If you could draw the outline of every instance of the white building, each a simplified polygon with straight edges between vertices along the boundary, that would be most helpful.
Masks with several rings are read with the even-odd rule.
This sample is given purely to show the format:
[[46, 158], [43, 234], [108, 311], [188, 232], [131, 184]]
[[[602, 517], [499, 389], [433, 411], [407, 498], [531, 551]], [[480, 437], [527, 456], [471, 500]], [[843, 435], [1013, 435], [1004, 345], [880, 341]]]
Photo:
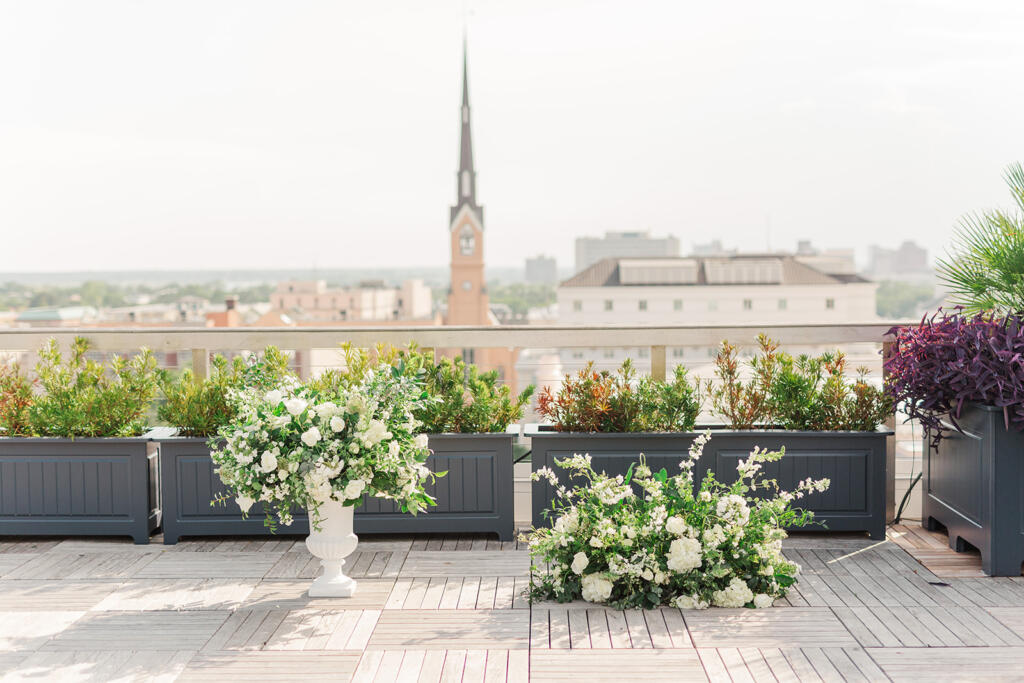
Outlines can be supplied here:
[[612, 258], [641, 257], [679, 257], [679, 240], [671, 235], [661, 238], [651, 238], [648, 232], [609, 232], [603, 237], [580, 237], [575, 240], [575, 272], [579, 273], [585, 269], [605, 259]]
[[[559, 323], [573, 325], [662, 325], [685, 324], [729, 325], [741, 321], [745, 324], [813, 324], [875, 321], [875, 284], [855, 274], [830, 274], [817, 269], [791, 255], [768, 254], [721, 257], [651, 258], [606, 259], [564, 282], [558, 288]], [[564, 372], [572, 372], [592, 359], [600, 367], [616, 367], [627, 357], [632, 357], [639, 370], [649, 369], [649, 349], [640, 347], [633, 349], [573, 349], [561, 351]], [[717, 349], [710, 347], [679, 347], [668, 349], [668, 367], [681, 363], [693, 368], [708, 366]], [[857, 354], [869, 354], [874, 361], [875, 349], [865, 349], [846, 349], [854, 366], [862, 358]], [[790, 353], [817, 352], [814, 347], [786, 347]], [[736, 345], [751, 344], [754, 339], [732, 339]]]
[[388, 286], [382, 281], [363, 282], [356, 286], [336, 289], [327, 287], [323, 280], [311, 281], [287, 281], [279, 283], [276, 290], [271, 295], [271, 308], [301, 321], [341, 322], [403, 320], [417, 320], [430, 318], [432, 313], [432, 299], [430, 289], [420, 280], [407, 280], [399, 287]]

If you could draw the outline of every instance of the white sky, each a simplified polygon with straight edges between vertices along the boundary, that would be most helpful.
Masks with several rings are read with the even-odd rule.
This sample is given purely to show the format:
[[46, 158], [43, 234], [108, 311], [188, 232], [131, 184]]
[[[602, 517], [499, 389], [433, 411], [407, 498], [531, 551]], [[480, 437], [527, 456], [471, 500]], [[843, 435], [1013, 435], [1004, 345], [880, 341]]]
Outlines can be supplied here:
[[[822, 246], [895, 245], [904, 238], [920, 240], [934, 252], [945, 244], [959, 214], [1010, 202], [1000, 175], [1007, 164], [1024, 157], [1024, 2], [823, 1], [629, 2], [520, 0], [472, 3], [469, 24], [471, 96], [479, 198], [486, 207], [488, 262], [518, 266], [526, 256], [545, 251], [570, 266], [573, 236], [634, 229], [676, 234], [684, 247], [716, 237], [747, 250], [764, 248], [768, 221], [772, 247], [791, 248], [803, 236]], [[438, 265], [447, 264], [447, 208], [455, 196], [463, 2], [229, 1], [0, 0], [0, 271]]]

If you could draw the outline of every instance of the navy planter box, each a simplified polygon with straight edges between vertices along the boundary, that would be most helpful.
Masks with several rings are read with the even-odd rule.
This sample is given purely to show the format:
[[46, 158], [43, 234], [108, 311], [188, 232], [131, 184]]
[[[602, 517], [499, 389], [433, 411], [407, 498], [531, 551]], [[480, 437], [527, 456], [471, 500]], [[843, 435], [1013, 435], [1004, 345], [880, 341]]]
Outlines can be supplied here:
[[131, 536], [137, 545], [149, 543], [149, 534], [159, 526], [160, 512], [156, 476], [156, 445], [144, 438], [30, 438], [0, 437], [0, 536], [22, 535], [91, 536]]
[[[774, 450], [785, 446], [787, 455], [779, 462], [766, 464], [764, 471], [767, 478], [776, 478], [783, 489], [792, 490], [803, 479], [829, 478], [832, 484], [826, 492], [812, 494], [799, 501], [800, 507], [814, 512], [816, 521], [830, 531], [866, 531], [874, 539], [885, 539], [885, 499], [886, 439], [891, 432], [813, 432], [770, 430], [735, 431], [716, 430], [694, 472], [695, 483], [701, 481], [710, 468], [720, 482], [729, 483], [735, 480], [737, 460], [746, 459], [755, 446]], [[532, 462], [534, 471], [543, 466], [550, 467], [565, 482], [565, 471], [556, 466], [554, 461], [578, 453], [591, 455], [595, 470], [622, 475], [643, 452], [649, 466], [656, 471], [664, 467], [671, 475], [676, 473], [696, 435], [692, 433], [632, 433], [612, 434], [552, 433], [533, 435]], [[542, 481], [533, 485], [533, 522], [536, 527], [546, 523], [542, 511], [550, 507], [553, 495], [552, 487]]]
[[922, 522], [928, 528], [934, 530], [941, 526], [948, 531], [950, 548], [963, 552], [966, 542], [981, 551], [983, 571], [990, 576], [1020, 576], [1024, 557], [1024, 433], [1006, 429], [1002, 409], [976, 404], [967, 404], [958, 420], [963, 433], [950, 426], [937, 449], [931, 448], [926, 436], [924, 444], [923, 495]]
[[[447, 434], [429, 436], [429, 446], [433, 452], [427, 463], [432, 470], [449, 472], [426, 489], [437, 499], [437, 505], [416, 516], [401, 512], [389, 501], [366, 497], [355, 513], [356, 533], [475, 532], [495, 532], [502, 541], [514, 538], [512, 464], [512, 434]], [[225, 488], [215, 473], [206, 438], [160, 438], [161, 489], [164, 500], [163, 535], [165, 544], [174, 544], [183, 536], [271, 535], [264, 523], [264, 514], [258, 502], [245, 519], [231, 497], [225, 505], [209, 505], [215, 497], [226, 494]], [[292, 525], [278, 528], [277, 535], [309, 535], [309, 523], [306, 514], [297, 511]]]

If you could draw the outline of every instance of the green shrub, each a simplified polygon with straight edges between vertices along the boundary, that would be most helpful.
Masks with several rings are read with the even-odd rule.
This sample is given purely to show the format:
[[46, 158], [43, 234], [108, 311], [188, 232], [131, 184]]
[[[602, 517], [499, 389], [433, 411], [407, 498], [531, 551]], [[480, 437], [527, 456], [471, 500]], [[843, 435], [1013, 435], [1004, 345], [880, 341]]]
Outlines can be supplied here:
[[29, 434], [28, 411], [33, 399], [33, 383], [21, 370], [20, 366], [16, 364], [10, 365], [0, 365], [0, 436], [21, 436]]
[[688, 379], [686, 369], [680, 365], [675, 368], [672, 381], [662, 382], [645, 375], [635, 382], [635, 371], [628, 358], [616, 372], [594, 371], [592, 362], [574, 376], [567, 375], [557, 393], [546, 387], [538, 398], [538, 412], [552, 423], [557, 431], [590, 432], [670, 432], [691, 430], [700, 411], [701, 403], [697, 389]]
[[706, 382], [706, 388], [715, 414], [724, 419], [731, 428], [741, 430], [772, 424], [773, 416], [771, 395], [773, 383], [778, 372], [779, 351], [778, 344], [762, 334], [757, 337], [760, 353], [749, 361], [750, 378], [744, 382], [738, 356], [738, 349], [726, 340], [722, 342], [714, 363], [717, 382]]
[[146, 429], [145, 415], [157, 391], [156, 360], [147, 348], [130, 359], [114, 356], [106, 365], [86, 358], [89, 341], [80, 337], [74, 340], [69, 359], [65, 361], [55, 340], [51, 339], [40, 352], [40, 360], [36, 367], [39, 383], [43, 391], [28, 407], [29, 429], [32, 435], [63, 437], [121, 437], [139, 435]]
[[422, 383], [428, 398], [414, 409], [414, 416], [423, 423], [422, 430], [427, 433], [476, 433], [503, 432], [508, 426], [520, 420], [533, 391], [532, 385], [515, 396], [509, 386], [499, 383], [497, 371], [482, 372], [474, 365], [465, 363], [463, 359], [437, 358], [432, 351], [422, 352], [412, 346], [405, 350], [388, 345], [378, 345], [372, 352], [345, 344], [343, 348], [346, 364], [344, 370], [328, 370], [312, 383], [315, 388], [334, 392], [360, 382], [367, 372], [383, 365], [392, 367], [403, 376], [415, 378]]
[[736, 347], [724, 340], [715, 362], [716, 382], [708, 382], [708, 389], [714, 412], [733, 429], [746, 429], [780, 427], [784, 429], [814, 431], [873, 431], [891, 412], [891, 403], [881, 388], [873, 387], [866, 379], [867, 369], [859, 369], [855, 379], [846, 377], [846, 357], [841, 351], [828, 352], [816, 357], [804, 355], [795, 358], [778, 350], [778, 344], [761, 334], [758, 338], [759, 353], [749, 361], [749, 379], [743, 380]]
[[269, 389], [277, 385], [290, 374], [288, 356], [275, 347], [266, 347], [261, 357], [249, 359], [239, 356], [230, 361], [217, 354], [211, 361], [211, 372], [207, 378], [197, 378], [191, 370], [185, 370], [176, 378], [167, 373], [162, 373], [159, 383], [166, 401], [158, 408], [158, 419], [177, 428], [180, 435], [194, 437], [212, 437], [221, 426], [228, 424], [235, 417], [236, 409], [230, 395], [232, 391], [239, 391], [246, 388]]

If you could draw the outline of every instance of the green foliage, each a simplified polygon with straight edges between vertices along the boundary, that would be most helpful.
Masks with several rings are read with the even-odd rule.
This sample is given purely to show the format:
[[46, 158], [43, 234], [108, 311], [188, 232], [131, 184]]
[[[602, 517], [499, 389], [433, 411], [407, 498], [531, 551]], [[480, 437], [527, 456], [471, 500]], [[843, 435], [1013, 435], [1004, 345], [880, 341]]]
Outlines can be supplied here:
[[178, 428], [180, 436], [205, 437], [213, 436], [219, 428], [229, 423], [235, 417], [237, 409], [231, 398], [231, 392], [251, 388], [268, 390], [276, 386], [290, 374], [288, 356], [275, 347], [266, 347], [261, 357], [246, 358], [239, 356], [230, 362], [218, 354], [212, 358], [210, 375], [203, 379], [195, 377], [191, 370], [186, 370], [176, 379], [168, 373], [161, 373], [160, 385], [166, 401], [158, 408], [158, 419]]
[[796, 358], [778, 350], [778, 344], [761, 334], [758, 338], [759, 352], [748, 363], [748, 372], [744, 373], [740, 366], [736, 347], [725, 340], [715, 362], [716, 381], [706, 383], [715, 414], [724, 419], [731, 429], [746, 429], [780, 427], [786, 429], [816, 431], [874, 431], [891, 412], [891, 403], [881, 388], [874, 387], [867, 380], [867, 369], [859, 369], [855, 379], [846, 378], [846, 357], [841, 351], [828, 352], [816, 357], [802, 355]]
[[935, 295], [934, 287], [930, 285], [891, 281], [881, 281], [876, 292], [876, 311], [879, 316], [890, 320], [912, 318], [919, 317], [922, 308], [930, 302]]
[[953, 249], [947, 258], [938, 260], [937, 269], [940, 279], [953, 293], [955, 302], [965, 307], [968, 313], [992, 311], [1001, 314], [1019, 314], [1024, 312], [1024, 167], [1017, 163], [1009, 166], [1004, 175], [1017, 209], [1011, 212], [995, 210], [963, 217], [955, 232]]
[[645, 375], [637, 381], [631, 361], [627, 359], [616, 373], [594, 370], [592, 362], [574, 376], [567, 376], [556, 393], [546, 386], [538, 398], [538, 412], [552, 423], [558, 431], [586, 432], [664, 432], [687, 431], [693, 428], [701, 405], [697, 389], [688, 379], [686, 369], [681, 366], [676, 366], [672, 381], [662, 382]]
[[551, 285], [543, 284], [512, 283], [503, 285], [497, 284], [488, 286], [488, 295], [491, 303], [509, 305], [515, 318], [524, 318], [529, 309], [549, 306], [557, 300], [555, 288]]
[[89, 342], [79, 336], [72, 344], [70, 356], [65, 362], [55, 339], [51, 339], [41, 351], [36, 370], [43, 393], [33, 401], [28, 410], [29, 429], [33, 435], [64, 437], [119, 437], [139, 435], [146, 429], [145, 414], [157, 391], [156, 360], [147, 348], [130, 359], [114, 356], [106, 365], [87, 358]]
[[771, 394], [772, 386], [778, 371], [779, 354], [778, 344], [762, 334], [756, 337], [760, 353], [748, 363], [751, 377], [745, 382], [738, 358], [738, 348], [724, 340], [715, 360], [715, 375], [718, 382], [707, 382], [707, 390], [715, 414], [723, 418], [734, 429], [750, 429], [756, 426], [770, 425], [772, 421]]
[[0, 365], [0, 436], [20, 436], [28, 434], [29, 430], [28, 419], [28, 410], [33, 398], [33, 382], [25, 375], [17, 364], [6, 365]]
[[372, 352], [345, 344], [343, 348], [346, 364], [345, 370], [328, 370], [310, 385], [315, 389], [337, 392], [357, 384], [371, 371], [381, 366], [392, 366], [404, 376], [416, 379], [422, 383], [427, 396], [414, 410], [415, 417], [423, 423], [422, 430], [427, 433], [478, 433], [501, 432], [522, 418], [524, 408], [535, 390], [531, 385], [517, 395], [513, 394], [510, 386], [499, 383], [497, 371], [482, 372], [474, 365], [465, 363], [463, 359], [437, 358], [432, 351], [422, 352], [413, 347], [401, 349], [388, 345], [378, 345]]
[[778, 373], [772, 385], [771, 404], [775, 420], [782, 428], [796, 430], [833, 431], [872, 431], [891, 414], [892, 406], [882, 389], [872, 386], [866, 379], [867, 369], [860, 369], [856, 378], [851, 381], [845, 376], [846, 362], [845, 355], [838, 351], [815, 357], [802, 355], [796, 359], [783, 355]]

